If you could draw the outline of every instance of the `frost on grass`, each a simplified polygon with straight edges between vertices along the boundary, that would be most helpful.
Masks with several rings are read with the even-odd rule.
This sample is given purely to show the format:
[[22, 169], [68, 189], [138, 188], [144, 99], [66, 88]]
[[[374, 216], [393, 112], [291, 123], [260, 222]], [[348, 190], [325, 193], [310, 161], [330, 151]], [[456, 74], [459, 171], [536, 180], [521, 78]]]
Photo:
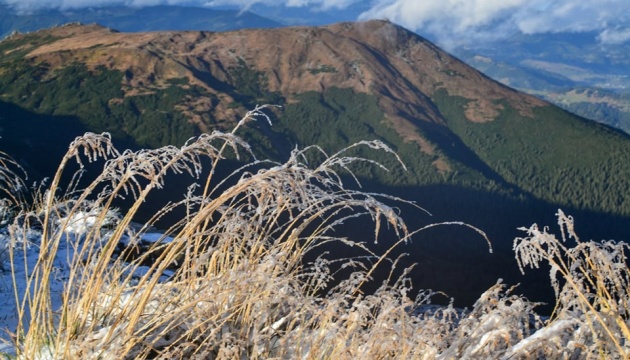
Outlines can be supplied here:
[[604, 241], [600, 242], [588, 241], [581, 241], [575, 232], [573, 218], [559, 210], [557, 214], [560, 231], [560, 240], [550, 233], [547, 228], [541, 229], [536, 225], [521, 229], [527, 233], [526, 238], [517, 238], [514, 243], [516, 258], [522, 271], [526, 267], [539, 267], [542, 262], [550, 267], [549, 277], [556, 296], [556, 304], [552, 320], [545, 330], [546, 344], [556, 347], [558, 352], [562, 354], [573, 353], [585, 358], [630, 358], [630, 312], [630, 274], [627, 258], [629, 247], [626, 242]]
[[[172, 146], [151, 150], [118, 152], [106, 135], [87, 134], [73, 142], [54, 179], [28, 206], [16, 198], [8, 198], [11, 209], [2, 238], [12, 251], [6, 252], [12, 273], [5, 271], [4, 279], [14, 278], [16, 326], [10, 329], [16, 356], [21, 359], [85, 359], [200, 358], [207, 359], [328, 358], [472, 359], [481, 358], [624, 358], [627, 354], [627, 275], [624, 243], [581, 243], [569, 248], [564, 243], [569, 237], [577, 241], [571, 219], [560, 213], [561, 240], [533, 225], [514, 245], [521, 267], [549, 265], [558, 300], [555, 314], [547, 320], [536, 316], [535, 305], [500, 282], [485, 292], [470, 310], [429, 306], [434, 293], [422, 290], [416, 298], [409, 298], [411, 287], [407, 268], [399, 278], [390, 278], [373, 293], [362, 293], [362, 285], [370, 280], [376, 266], [395, 267], [398, 260], [371, 253], [362, 240], [339, 238], [333, 230], [345, 221], [362, 216], [373, 221], [376, 235], [386, 226], [401, 239], [392, 246], [408, 241], [411, 234], [396, 211], [379, 200], [380, 196], [344, 188], [338, 171], [350, 171], [352, 162], [370, 160], [333, 154], [317, 164], [307, 164], [308, 151], [322, 151], [316, 147], [294, 150], [285, 163], [255, 162], [235, 171], [228, 179], [214, 179], [214, 167], [227, 156], [251, 152], [247, 143], [232, 133], [212, 133], [191, 140], [180, 148]], [[167, 174], [186, 173], [198, 179], [178, 201], [168, 205], [143, 226], [132, 226], [132, 220], [149, 193], [163, 186]], [[83, 187], [58, 188], [69, 161], [83, 162], [105, 159], [102, 171]], [[364, 257], [337, 259], [319, 249], [330, 243], [362, 249]], [[151, 225], [177, 208], [184, 217], [161, 235], [154, 234]], [[112, 200], [121, 197], [136, 199], [122, 215], [112, 207]], [[238, 127], [264, 114], [261, 107], [249, 113]], [[362, 142], [357, 144], [392, 152], [381, 142]], [[209, 177], [201, 178], [202, 163], [212, 166]], [[339, 279], [338, 269], [351, 270], [346, 278]]]
[[[327, 259], [324, 255], [312, 263], [304, 262], [304, 256], [331, 242], [364, 249], [367, 258], [377, 258], [360, 242], [333, 236], [333, 228], [347, 219], [363, 216], [375, 220], [376, 234], [383, 223], [401, 236], [407, 236], [407, 229], [397, 213], [382, 203], [374, 195], [344, 189], [336, 172], [361, 159], [332, 155], [312, 169], [303, 161], [314, 148], [293, 151], [288, 161], [261, 168], [261, 161], [239, 169], [226, 180], [213, 179], [213, 168], [208, 178], [199, 180], [199, 191], [188, 191], [181, 201], [169, 204], [140, 229], [131, 230], [131, 220], [150, 192], [163, 186], [166, 175], [186, 173], [199, 179], [202, 163], [215, 165], [229, 154], [250, 153], [249, 145], [233, 134], [214, 132], [191, 140], [180, 148], [169, 146], [158, 149], [120, 152], [112, 145], [108, 135], [87, 134], [72, 143], [49, 187], [36, 196], [37, 201], [22, 210], [12, 223], [10, 262], [14, 273], [25, 279], [15, 282], [27, 285], [16, 289], [17, 326], [12, 330], [17, 355], [21, 358], [72, 358], [95, 357], [114, 358], [222, 356], [259, 357], [328, 353], [333, 333], [322, 333], [316, 327], [336, 323], [338, 315], [360, 300], [360, 286], [369, 279], [369, 264], [355, 259]], [[73, 161], [81, 165], [103, 159], [102, 171], [80, 189], [74, 179], [69, 189], [60, 189], [60, 180]], [[153, 222], [177, 208], [183, 208], [185, 217], [139, 252]], [[328, 287], [333, 278], [328, 267], [332, 260], [337, 267], [355, 269], [349, 280], [339, 284], [324, 297], [317, 295]], [[118, 214], [112, 207], [112, 200], [121, 197], [136, 199], [125, 214]], [[37, 229], [39, 240], [26, 242], [19, 229]], [[67, 267], [62, 290], [55, 281], [60, 261]], [[286, 340], [308, 334], [314, 339], [304, 344]], [[387, 149], [379, 142], [364, 142], [358, 145]], [[251, 120], [263, 113], [257, 108], [244, 119]], [[71, 177], [86, 183], [86, 174], [80, 172]], [[410, 305], [401, 294], [391, 300]], [[369, 316], [369, 308], [361, 305], [361, 315]], [[34, 262], [29, 260], [33, 248], [37, 250]], [[62, 299], [61, 303], [50, 299], [54, 296]]]

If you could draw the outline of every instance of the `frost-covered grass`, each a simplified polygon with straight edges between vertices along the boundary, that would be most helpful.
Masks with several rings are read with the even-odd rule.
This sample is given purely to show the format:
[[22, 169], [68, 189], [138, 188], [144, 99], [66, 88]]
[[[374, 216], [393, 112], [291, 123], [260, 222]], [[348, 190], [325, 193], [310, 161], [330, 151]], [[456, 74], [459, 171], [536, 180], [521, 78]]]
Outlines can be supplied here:
[[[166, 174], [183, 172], [199, 177], [202, 163], [210, 163], [213, 168], [229, 154], [249, 153], [249, 145], [233, 133], [214, 133], [200, 137], [179, 148], [118, 152], [106, 135], [86, 134], [72, 142], [56, 176], [27, 201], [18, 195], [25, 189], [15, 164], [5, 159], [0, 179], [7, 194], [2, 210], [3, 229], [0, 235], [0, 255], [3, 262], [1, 300], [6, 303], [0, 322], [9, 331], [7, 352], [20, 359], [194, 359], [304, 358], [319, 359], [407, 358], [412, 359], [626, 358], [630, 353], [628, 325], [628, 272], [625, 243], [579, 242], [571, 219], [559, 211], [560, 239], [534, 225], [526, 230], [526, 237], [514, 240], [515, 255], [523, 268], [549, 263], [558, 301], [553, 317], [542, 319], [535, 312], [535, 305], [500, 282], [484, 293], [470, 310], [429, 306], [432, 292], [426, 291], [411, 299], [407, 269], [369, 294], [362, 290], [377, 268], [396, 268], [397, 261], [369, 251], [363, 239], [339, 238], [333, 230], [345, 220], [363, 217], [372, 222], [377, 236], [385, 226], [400, 239], [399, 243], [409, 240], [414, 231], [408, 230], [396, 211], [383, 203], [381, 196], [345, 189], [336, 173], [352, 162], [369, 160], [347, 157], [345, 150], [310, 166], [305, 160], [309, 151], [322, 151], [316, 147], [293, 151], [286, 164], [255, 162], [233, 173], [230, 180], [204, 178], [177, 202], [166, 206], [141, 228], [131, 223], [150, 192], [163, 186]], [[90, 181], [75, 182], [68, 188], [58, 188], [70, 161], [84, 162], [105, 159], [103, 171]], [[183, 209], [184, 218], [162, 234], [155, 233], [151, 226], [163, 216], [176, 209]], [[364, 256], [342, 260], [319, 249], [331, 244], [360, 249]], [[124, 214], [114, 210], [113, 201], [120, 196], [136, 199]], [[395, 154], [380, 142], [362, 142], [354, 146], [367, 146]], [[241, 124], [263, 115], [260, 108], [250, 112]], [[569, 238], [578, 243], [572, 248], [565, 244]]]

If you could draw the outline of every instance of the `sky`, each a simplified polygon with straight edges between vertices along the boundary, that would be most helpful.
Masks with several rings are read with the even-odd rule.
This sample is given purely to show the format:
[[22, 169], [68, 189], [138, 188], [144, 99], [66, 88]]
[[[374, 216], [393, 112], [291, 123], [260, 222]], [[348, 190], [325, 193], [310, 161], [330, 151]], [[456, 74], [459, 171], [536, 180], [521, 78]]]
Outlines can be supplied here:
[[[333, 12], [346, 9], [353, 5], [359, 9], [351, 20], [364, 19], [387, 19], [421, 34], [428, 33], [445, 45], [460, 45], [467, 42], [488, 41], [518, 33], [530, 34], [593, 31], [599, 33], [599, 42], [610, 44], [624, 43], [630, 41], [630, 14], [630, 0], [372, 0], [368, 1], [364, 0], [0, 0], [0, 3], [8, 4], [21, 11], [28, 11], [40, 8], [49, 8], [65, 10], [91, 6], [118, 5], [145, 6], [164, 4], [178, 4], [214, 7], [235, 6], [245, 10], [255, 5], [260, 6], [301, 8], [326, 12]], [[360, 2], [364, 6], [357, 7]]]

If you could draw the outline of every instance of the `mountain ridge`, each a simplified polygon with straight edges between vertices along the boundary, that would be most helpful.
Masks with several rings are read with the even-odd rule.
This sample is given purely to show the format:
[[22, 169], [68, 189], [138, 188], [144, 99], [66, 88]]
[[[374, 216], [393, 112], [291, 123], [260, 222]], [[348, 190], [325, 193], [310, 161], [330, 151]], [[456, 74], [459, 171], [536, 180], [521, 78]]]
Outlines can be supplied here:
[[225, 30], [250, 27], [259, 28], [265, 28], [281, 26], [278, 22], [260, 16], [247, 11], [211, 9], [204, 7], [200, 7], [169, 5], [161, 5], [134, 7], [124, 6], [110, 6], [60, 10], [56, 9], [39, 9], [19, 11], [12, 7], [0, 3], [0, 39], [14, 32], [29, 32], [73, 22], [90, 23], [99, 23], [105, 26], [128, 32], [166, 30]]

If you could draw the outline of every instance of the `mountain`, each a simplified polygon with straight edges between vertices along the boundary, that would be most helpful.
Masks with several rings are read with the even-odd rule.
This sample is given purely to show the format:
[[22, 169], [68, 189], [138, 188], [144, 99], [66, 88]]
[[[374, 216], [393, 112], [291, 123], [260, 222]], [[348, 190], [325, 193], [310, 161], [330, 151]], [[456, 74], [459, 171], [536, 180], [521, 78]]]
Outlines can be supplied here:
[[114, 6], [76, 9], [72, 10], [41, 10], [25, 13], [19, 13], [7, 6], [0, 3], [0, 39], [15, 31], [20, 32], [29, 32], [73, 22], [79, 22], [87, 24], [96, 23], [121, 31], [132, 32], [164, 30], [194, 30], [221, 31], [246, 28], [269, 28], [282, 26], [279, 23], [247, 11], [231, 10], [220, 10], [198, 7], [167, 5], [140, 7]]
[[520, 34], [487, 44], [479, 44], [454, 50], [457, 56], [494, 79], [514, 88], [540, 97], [581, 116], [617, 127], [630, 133], [630, 99], [628, 95], [630, 91], [630, 59], [627, 55], [630, 47], [627, 43], [615, 44], [605, 44], [595, 31], [575, 33], [541, 34], [528, 35]]
[[[630, 132], [630, 101], [627, 89], [630, 81], [627, 75], [630, 62], [627, 58], [627, 45], [602, 45], [593, 31], [584, 33], [531, 35], [518, 34], [507, 39], [489, 43], [480, 43], [453, 50], [455, 54], [467, 63], [494, 79], [507, 85], [542, 98], [578, 115]], [[257, 4], [251, 6], [248, 11], [240, 11], [234, 7], [214, 8], [174, 5], [139, 7], [115, 6], [97, 7], [68, 10], [40, 10], [23, 13], [18, 13], [8, 6], [0, 4], [0, 39], [15, 31], [26, 32], [72, 22], [95, 23], [125, 32], [176, 30], [193, 30], [222, 31], [249, 28], [270, 28], [291, 25], [322, 25], [355, 18], [370, 7], [367, 3], [360, 2], [341, 9], [321, 9], [314, 7], [269, 6]], [[578, 91], [580, 96], [573, 96]]]
[[[390, 168], [389, 173], [368, 165], [353, 168], [365, 189], [411, 199], [431, 212], [433, 217], [400, 203], [414, 228], [438, 221], [463, 220], [489, 233], [496, 255], [491, 255], [476, 232], [462, 227], [431, 229], [421, 233], [404, 251], [414, 254], [408, 261], [421, 263], [416, 276], [421, 286], [445, 291], [465, 303], [474, 299], [500, 276], [514, 283], [522, 281], [511, 255], [512, 239], [522, 234], [514, 229], [536, 222], [547, 225], [554, 222], [554, 213], [559, 207], [578, 218], [579, 230], [585, 237], [628, 239], [630, 212], [630, 136], [609, 127], [580, 118], [535, 97], [523, 94], [488, 78], [416, 34], [383, 20], [314, 27], [296, 27], [225, 32], [179, 31], [124, 34], [101, 26], [73, 24], [27, 34], [16, 34], [0, 42], [0, 107], [2, 147], [34, 174], [51, 175], [70, 138], [86, 131], [108, 131], [119, 145], [130, 147], [155, 147], [167, 144], [182, 145], [190, 136], [215, 129], [231, 129], [242, 115], [257, 104], [270, 103], [284, 106], [269, 112], [273, 126], [261, 122], [241, 133], [262, 156], [283, 160], [295, 146], [319, 145], [329, 154], [359, 140], [380, 140], [395, 149], [407, 166], [407, 172], [390, 155], [364, 150], [356, 154], [375, 159]], [[527, 284], [536, 295], [540, 281]], [[352, 229], [361, 234], [361, 225]]]

